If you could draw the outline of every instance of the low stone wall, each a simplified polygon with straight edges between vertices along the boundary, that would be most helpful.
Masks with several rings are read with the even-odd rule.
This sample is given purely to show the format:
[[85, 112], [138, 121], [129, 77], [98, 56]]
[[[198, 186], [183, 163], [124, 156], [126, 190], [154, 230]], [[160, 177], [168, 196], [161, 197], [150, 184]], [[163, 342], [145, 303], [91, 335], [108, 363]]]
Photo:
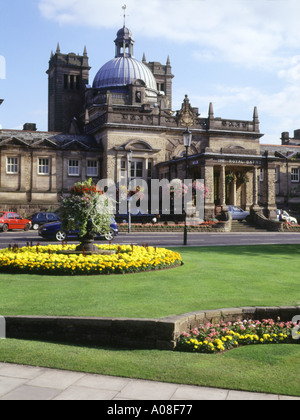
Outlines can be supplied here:
[[279, 221], [273, 220], [271, 220], [267, 218], [260, 212], [256, 212], [251, 214], [251, 217], [254, 224], [259, 226], [264, 229], [275, 232], [283, 232], [284, 230], [284, 223]]
[[4, 317], [6, 324], [6, 338], [47, 341], [63, 343], [102, 346], [117, 348], [151, 349], [170, 350], [175, 348], [181, 333], [208, 323], [217, 323], [222, 320], [226, 322], [248, 319], [259, 320], [272, 318], [276, 321], [278, 316], [283, 321], [291, 321], [293, 317], [300, 314], [300, 306], [290, 307], [248, 307], [198, 311], [185, 314], [158, 319], [102, 318], [51, 317], [11, 316]]

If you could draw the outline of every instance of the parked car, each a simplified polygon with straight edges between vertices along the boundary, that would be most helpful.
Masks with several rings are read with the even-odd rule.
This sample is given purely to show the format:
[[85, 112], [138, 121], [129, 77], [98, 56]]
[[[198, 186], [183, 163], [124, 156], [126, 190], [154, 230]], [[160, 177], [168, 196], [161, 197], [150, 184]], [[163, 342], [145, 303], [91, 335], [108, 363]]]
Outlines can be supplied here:
[[26, 219], [24, 219], [19, 215], [17, 213], [11, 212], [0, 212], [0, 229], [4, 232], [6, 232], [10, 230], [20, 229], [26, 231], [30, 230], [31, 226], [31, 221]]
[[58, 215], [54, 213], [50, 212], [39, 212], [33, 215], [31, 222], [32, 222], [32, 227], [34, 230], [38, 230], [40, 226], [41, 226], [44, 224], [57, 221], [60, 221], [60, 219]]
[[229, 213], [231, 214], [233, 220], [244, 220], [250, 217], [250, 213], [247, 211], [246, 211], [239, 207], [235, 206], [228, 206]]
[[[62, 224], [61, 220], [56, 222], [48, 223], [40, 227], [38, 232], [39, 236], [49, 240], [55, 240], [60, 242], [64, 241], [68, 239], [78, 239], [79, 229], [74, 231], [68, 231], [66, 232], [62, 230]], [[96, 238], [103, 238], [107, 240], [107, 241], [111, 241], [119, 234], [118, 227], [114, 218], [111, 218], [110, 232], [103, 234], [96, 234]]]
[[294, 224], [298, 224], [298, 223], [297, 219], [289, 215], [289, 213], [283, 210], [277, 210], [277, 220], [282, 221], [287, 221], [289, 223]]
[[[157, 223], [158, 219], [158, 215], [150, 214], [146, 214], [140, 211], [139, 211], [135, 214], [131, 214], [131, 222], [134, 223], [139, 223], [143, 224], [148, 223]], [[117, 214], [115, 217], [118, 223], [128, 223], [128, 219], [129, 219], [128, 213], [124, 214]]]

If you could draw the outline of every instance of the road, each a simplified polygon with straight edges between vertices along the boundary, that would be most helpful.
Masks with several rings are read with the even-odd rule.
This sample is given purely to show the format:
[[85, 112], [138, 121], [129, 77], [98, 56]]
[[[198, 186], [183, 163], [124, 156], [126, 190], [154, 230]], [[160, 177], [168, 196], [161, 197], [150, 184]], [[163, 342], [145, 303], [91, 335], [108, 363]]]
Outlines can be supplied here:
[[[240, 245], [278, 244], [300, 244], [300, 233], [255, 232], [247, 233], [188, 233], [188, 246], [217, 246]], [[170, 247], [183, 246], [183, 234], [179, 233], [120, 233], [113, 243], [124, 244], [134, 244], [138, 245], [147, 244], [151, 246], [157, 246]], [[12, 231], [14, 232], [0, 233], [0, 249], [6, 248], [10, 245], [18, 244], [20, 247], [32, 242], [34, 246], [39, 242], [42, 246], [50, 243], [57, 244], [57, 242], [49, 242], [38, 236], [37, 231], [22, 232], [24, 231]], [[103, 244], [108, 243], [105, 241], [97, 241], [97, 243]], [[77, 243], [71, 241], [68, 243]]]

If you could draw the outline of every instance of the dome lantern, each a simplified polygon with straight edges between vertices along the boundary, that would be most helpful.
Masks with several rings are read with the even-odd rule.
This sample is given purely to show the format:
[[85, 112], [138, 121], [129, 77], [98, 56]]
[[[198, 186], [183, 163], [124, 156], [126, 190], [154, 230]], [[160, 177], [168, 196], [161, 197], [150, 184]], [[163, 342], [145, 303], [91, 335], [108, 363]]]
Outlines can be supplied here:
[[130, 30], [124, 26], [123, 28], [118, 31], [116, 41], [115, 39], [116, 49], [116, 53], [115, 57], [134, 57], [133, 46], [135, 41], [134, 40], [132, 36], [132, 34]]

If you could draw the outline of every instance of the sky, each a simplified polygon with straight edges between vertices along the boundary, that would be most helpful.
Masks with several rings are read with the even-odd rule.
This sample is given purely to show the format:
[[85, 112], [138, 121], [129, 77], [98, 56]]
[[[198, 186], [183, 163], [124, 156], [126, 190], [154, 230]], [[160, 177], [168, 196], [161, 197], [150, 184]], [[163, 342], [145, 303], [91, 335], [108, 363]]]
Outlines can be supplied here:
[[115, 55], [114, 41], [118, 30], [123, 26], [123, 7], [126, 3], [126, 26], [133, 32], [135, 58], [141, 61], [144, 52], [148, 61], [157, 61], [165, 64], [169, 55], [173, 74], [173, 111], [180, 109], [186, 93], [192, 106], [198, 108], [202, 117], [207, 118], [209, 103], [213, 103], [215, 117], [243, 120], [252, 120], [254, 107], [258, 109], [261, 131], [264, 135], [260, 142], [266, 144], [280, 144], [281, 133], [288, 131], [293, 138], [293, 131], [300, 128], [300, 0], [84, 0], [3, 0], [0, 5], [0, 99], [5, 99], [0, 108], [0, 123], [4, 129], [22, 129], [25, 122], [36, 123], [39, 131], [47, 131], [48, 87], [47, 70], [52, 49], [55, 53], [58, 41], [62, 53], [72, 52], [82, 55], [86, 45], [91, 68], [90, 85], [101, 67]]

